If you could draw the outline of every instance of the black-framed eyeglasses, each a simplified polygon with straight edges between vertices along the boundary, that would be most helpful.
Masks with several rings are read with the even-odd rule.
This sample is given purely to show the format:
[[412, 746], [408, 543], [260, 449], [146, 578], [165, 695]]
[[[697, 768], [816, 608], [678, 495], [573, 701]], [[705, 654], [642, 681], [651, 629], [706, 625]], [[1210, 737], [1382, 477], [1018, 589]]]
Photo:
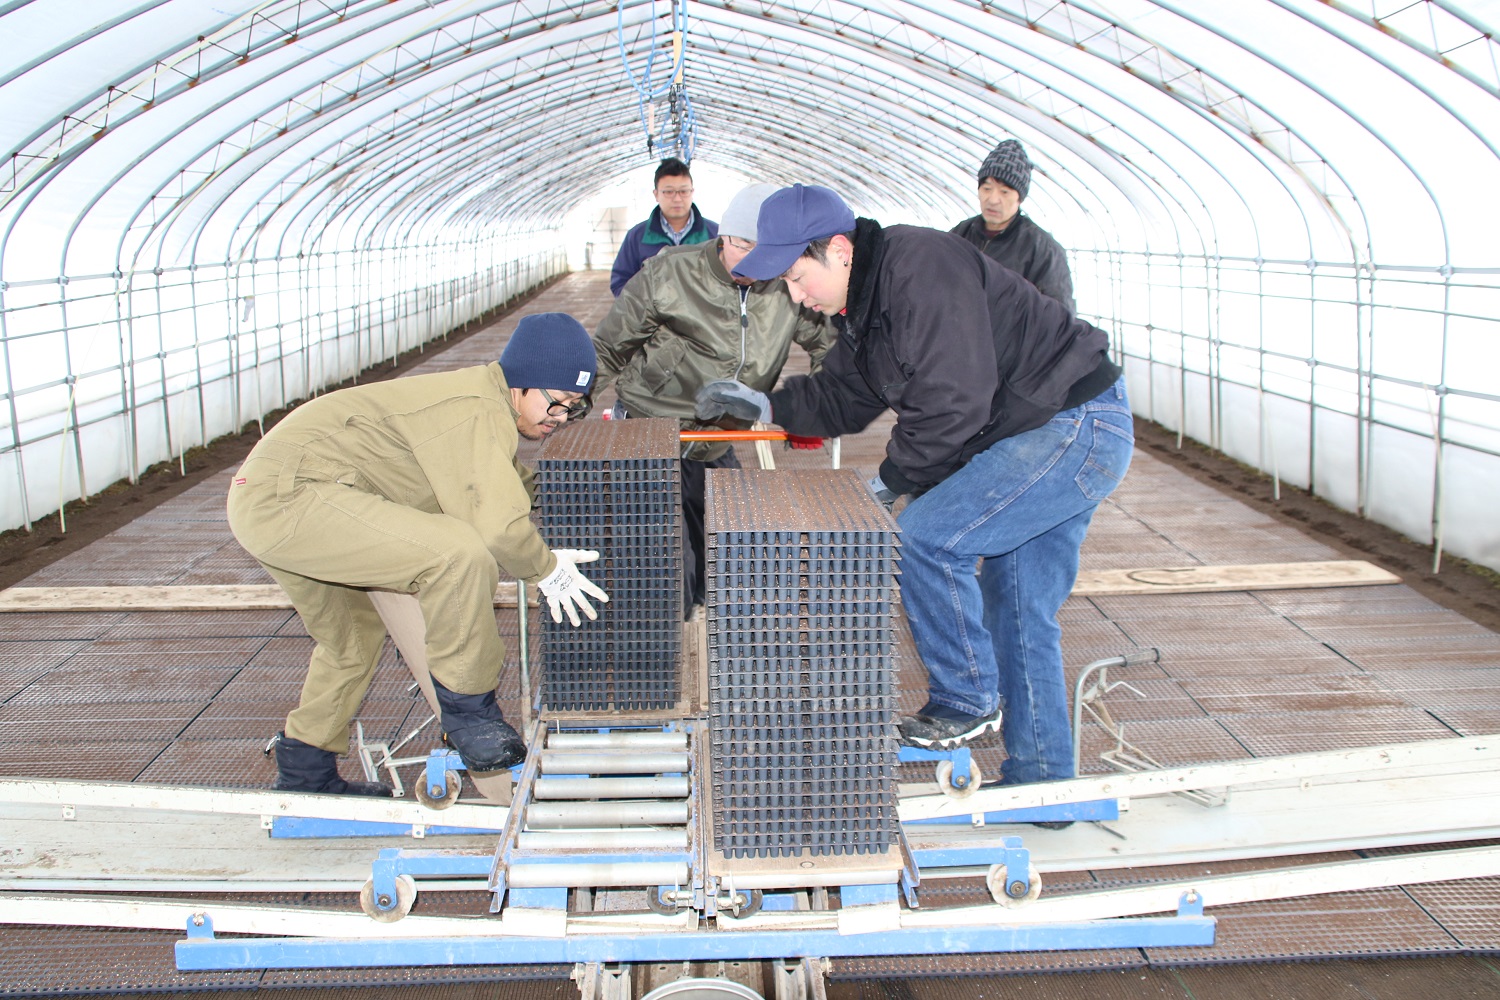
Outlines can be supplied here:
[[592, 406], [591, 396], [583, 396], [578, 400], [570, 403], [557, 400], [545, 389], [539, 389], [548, 404], [546, 412], [549, 417], [562, 417], [569, 421], [580, 419], [588, 413]]
[[734, 237], [726, 237], [726, 243], [730, 246], [736, 249], [747, 253], [754, 250], [757, 242]]

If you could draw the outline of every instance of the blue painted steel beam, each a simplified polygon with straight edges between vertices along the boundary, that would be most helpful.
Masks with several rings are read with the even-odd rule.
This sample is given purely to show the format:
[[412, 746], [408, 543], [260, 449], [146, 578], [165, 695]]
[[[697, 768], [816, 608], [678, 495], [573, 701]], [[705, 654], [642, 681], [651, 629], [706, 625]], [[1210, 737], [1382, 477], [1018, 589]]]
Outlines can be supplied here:
[[[412, 824], [279, 816], [272, 819], [270, 835], [274, 839], [319, 838], [336, 838], [382, 836], [410, 838], [412, 834]], [[425, 825], [424, 836], [492, 833], [497, 834], [502, 831], [498, 828], [484, 828], [432, 825]]]
[[[1103, 799], [1083, 802], [1076, 802], [983, 813], [985, 826], [1011, 823], [1025, 823], [1071, 821], [1110, 821], [1119, 819], [1119, 804], [1117, 799]], [[903, 826], [942, 825], [973, 825], [972, 815], [962, 815], [903, 821]]]
[[213, 938], [209, 928], [190, 929], [190, 937], [174, 946], [179, 971], [513, 964], [568, 964], [580, 962], [699, 961], [711, 960], [1044, 951], [1213, 945], [1216, 918], [1200, 916], [1126, 918], [1036, 925], [908, 929], [847, 935], [830, 930], [716, 932], [688, 931], [653, 934], [586, 935], [557, 938], [520, 937], [426, 938], [377, 940], [304, 938]]

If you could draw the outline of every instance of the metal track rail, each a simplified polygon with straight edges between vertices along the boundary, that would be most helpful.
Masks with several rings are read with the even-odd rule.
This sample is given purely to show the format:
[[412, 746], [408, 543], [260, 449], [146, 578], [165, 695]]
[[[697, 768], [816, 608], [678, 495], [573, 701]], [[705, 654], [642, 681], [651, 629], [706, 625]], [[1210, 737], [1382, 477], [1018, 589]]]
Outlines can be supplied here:
[[[915, 851], [985, 845], [1016, 828], [999, 823], [985, 825], [985, 814], [1002, 810], [1119, 797], [1124, 808], [1118, 822], [1078, 824], [1057, 832], [1026, 827], [1025, 839], [1038, 872], [1095, 870], [1198, 861], [1212, 861], [1500, 838], [1500, 737], [1474, 737], [1228, 763], [1010, 788], [982, 789], [962, 800], [931, 794], [904, 798], [901, 805], [905, 834]], [[1207, 806], [1172, 793], [1210, 788], [1223, 792], [1221, 805]], [[917, 817], [969, 817], [963, 824], [923, 824]], [[948, 874], [973, 874], [957, 867]]]
[[[1469, 849], [1198, 879], [1064, 895], [1023, 907], [983, 906], [901, 912], [897, 927], [860, 934], [858, 927], [845, 927], [842, 912], [764, 912], [738, 921], [720, 916], [720, 931], [689, 931], [682, 919], [648, 915], [572, 915], [561, 928], [488, 918], [411, 918], [385, 925], [353, 913], [313, 913], [294, 909], [146, 900], [119, 901], [34, 894], [0, 896], [0, 919], [10, 924], [89, 925], [93, 927], [186, 928], [190, 938], [176, 946], [180, 969], [222, 969], [226, 967], [282, 967], [331, 948], [352, 949], [396, 939], [406, 943], [398, 952], [362, 951], [363, 964], [426, 964], [423, 955], [430, 951], [463, 961], [505, 961], [518, 944], [535, 961], [586, 961], [652, 931], [665, 931], [653, 944], [674, 943], [687, 954], [711, 954], [721, 958], [899, 954], [932, 933], [1004, 936], [1045, 946], [1038, 934], [1083, 928], [1107, 939], [1114, 917], [1175, 912], [1182, 928], [1202, 913], [1202, 907], [1370, 889], [1383, 886], [1500, 875], [1500, 846]], [[283, 940], [251, 939], [215, 940], [215, 933], [274, 934]]]
[[63, 818], [79, 806], [100, 806], [210, 814], [259, 815], [267, 825], [275, 816], [400, 824], [424, 828], [429, 826], [466, 827], [482, 830], [499, 828], [507, 818], [506, 808], [486, 805], [455, 804], [439, 813], [411, 800], [256, 790], [232, 790], [132, 783], [0, 778], [0, 802], [59, 806]]

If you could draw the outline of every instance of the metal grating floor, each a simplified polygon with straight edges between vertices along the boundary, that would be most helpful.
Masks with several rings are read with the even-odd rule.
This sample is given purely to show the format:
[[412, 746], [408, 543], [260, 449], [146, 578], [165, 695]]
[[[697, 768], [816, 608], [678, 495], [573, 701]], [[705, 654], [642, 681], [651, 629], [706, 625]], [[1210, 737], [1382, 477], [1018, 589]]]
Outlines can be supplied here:
[[[1060, 615], [1069, 669], [1143, 645], [1163, 648], [1163, 662], [1111, 674], [1135, 682], [1147, 698], [1122, 692], [1109, 703], [1132, 741], [1169, 765], [1413, 739], [1500, 732], [1500, 638], [1403, 586], [1346, 589], [1071, 599]], [[270, 764], [259, 751], [297, 697], [311, 644], [296, 615], [284, 612], [19, 613], [0, 616], [0, 774], [254, 786], [270, 781]], [[1213, 949], [937, 956], [835, 962], [830, 1000], [870, 997], [1167, 998], [1500, 996], [1500, 974], [1477, 964], [1346, 960], [1314, 965], [1251, 965], [1212, 970], [1192, 963], [1277, 961], [1378, 955], [1489, 954], [1500, 950], [1500, 886], [1495, 879], [1222, 908], [1219, 946]], [[348, 996], [341, 986], [378, 1000], [574, 997], [566, 966], [364, 970], [334, 974], [175, 972], [171, 966], [172, 933], [8, 927], [0, 935], [0, 995], [209, 993], [294, 988], [297, 1000]], [[1339, 558], [1330, 551], [1139, 452], [1125, 483], [1098, 512], [1083, 552], [1083, 569]], [[224, 476], [194, 488], [26, 580], [30, 586], [271, 582], [230, 537], [223, 513]], [[389, 646], [359, 719], [374, 736], [410, 732], [426, 713]], [[522, 312], [566, 309], [591, 326], [611, 303], [600, 274], [574, 276], [527, 303]], [[520, 312], [425, 362], [424, 371], [492, 361]], [[870, 475], [882, 457], [890, 420], [884, 417], [863, 434], [843, 440], [844, 465]], [[898, 619], [899, 705], [909, 711], [924, 701], [922, 672], [907, 631]], [[511, 654], [500, 692], [507, 713], [516, 713], [515, 611], [496, 611]], [[827, 469], [827, 453], [775, 450], [778, 468]], [[995, 774], [1004, 753], [998, 738], [985, 737], [975, 755], [986, 773]], [[1084, 732], [1086, 761], [1106, 747], [1100, 730]], [[422, 753], [436, 738], [427, 732], [402, 752]], [[902, 780], [926, 778], [929, 766], [907, 765]], [[540, 980], [497, 988], [474, 984], [528, 977]], [[542, 630], [533, 611], [533, 642]], [[1005, 979], [966, 978], [1004, 972]]]

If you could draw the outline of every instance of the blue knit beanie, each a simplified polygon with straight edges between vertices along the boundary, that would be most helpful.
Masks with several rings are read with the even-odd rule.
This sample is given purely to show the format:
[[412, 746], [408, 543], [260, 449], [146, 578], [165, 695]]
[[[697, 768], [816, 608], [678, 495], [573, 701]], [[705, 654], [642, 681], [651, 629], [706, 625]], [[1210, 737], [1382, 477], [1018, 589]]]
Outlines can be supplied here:
[[499, 358], [508, 385], [513, 388], [536, 388], [590, 394], [597, 372], [597, 355], [589, 334], [580, 322], [566, 313], [555, 312], [526, 315], [520, 321]]

